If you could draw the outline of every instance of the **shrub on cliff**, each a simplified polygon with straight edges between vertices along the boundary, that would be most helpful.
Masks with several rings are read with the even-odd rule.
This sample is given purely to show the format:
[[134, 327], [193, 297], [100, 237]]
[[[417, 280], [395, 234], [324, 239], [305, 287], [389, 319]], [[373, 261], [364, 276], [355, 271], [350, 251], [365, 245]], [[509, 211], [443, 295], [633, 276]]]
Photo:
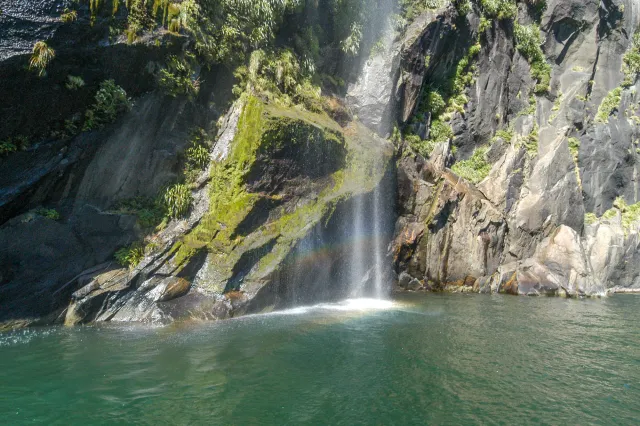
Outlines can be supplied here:
[[627, 87], [631, 86], [635, 81], [640, 70], [640, 31], [637, 30], [632, 37], [631, 47], [624, 56], [622, 69], [625, 76], [622, 86]]
[[83, 130], [91, 130], [99, 128], [114, 121], [122, 113], [131, 109], [132, 105], [124, 89], [119, 86], [112, 80], [106, 80], [101, 83], [98, 91], [95, 96], [95, 104], [85, 113], [85, 121]]
[[609, 117], [614, 111], [618, 109], [621, 101], [622, 89], [623, 88], [617, 87], [607, 94], [599, 106], [595, 119], [596, 123], [608, 123]]
[[158, 83], [165, 91], [168, 95], [175, 97], [179, 95], [195, 96], [199, 92], [200, 82], [198, 78], [194, 77], [194, 72], [190, 64], [187, 59], [182, 59], [172, 54], [167, 62], [167, 66], [160, 71], [158, 79]]
[[549, 91], [551, 76], [551, 67], [547, 62], [541, 47], [542, 42], [540, 36], [540, 30], [538, 26], [534, 24], [527, 26], [523, 26], [516, 23], [514, 27], [515, 38], [517, 43], [516, 47], [522, 56], [526, 58], [530, 65], [531, 77], [538, 82], [534, 91], [539, 94]]
[[183, 184], [175, 184], [166, 190], [163, 197], [163, 202], [168, 216], [172, 218], [178, 218], [184, 216], [187, 212], [190, 206], [192, 199], [191, 191], [187, 185]]
[[515, 17], [517, 13], [517, 6], [514, 0], [480, 0], [479, 2], [484, 14], [492, 18], [495, 18], [499, 20], [506, 19], [511, 19]]
[[491, 165], [487, 162], [486, 157], [487, 147], [479, 147], [474, 152], [472, 156], [467, 160], [459, 161], [452, 166], [451, 170], [460, 177], [465, 179], [475, 184], [476, 184], [486, 178], [491, 170]]
[[141, 262], [144, 257], [144, 247], [139, 243], [135, 243], [130, 246], [121, 248], [116, 252], [114, 256], [117, 262], [124, 267], [134, 268], [136, 266]]
[[47, 43], [43, 41], [37, 41], [32, 50], [32, 54], [29, 63], [29, 68], [33, 70], [37, 71], [39, 76], [46, 76], [46, 68], [49, 64], [55, 57], [55, 51], [47, 45]]

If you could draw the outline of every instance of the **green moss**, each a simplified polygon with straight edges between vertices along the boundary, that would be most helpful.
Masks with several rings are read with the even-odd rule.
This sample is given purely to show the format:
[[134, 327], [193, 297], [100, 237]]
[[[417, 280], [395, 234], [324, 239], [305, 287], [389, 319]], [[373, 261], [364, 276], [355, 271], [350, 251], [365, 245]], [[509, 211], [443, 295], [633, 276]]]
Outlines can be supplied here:
[[479, 147], [474, 152], [472, 156], [468, 160], [458, 161], [453, 165], [451, 170], [457, 175], [471, 182], [476, 184], [480, 182], [485, 178], [486, 178], [491, 170], [491, 166], [486, 159], [487, 147]]
[[[317, 114], [302, 110], [266, 105], [255, 96], [248, 96], [239, 120], [237, 132], [231, 146], [231, 150], [226, 160], [211, 164], [211, 180], [209, 184], [210, 207], [208, 211], [195, 229], [172, 248], [174, 265], [180, 269], [198, 250], [207, 250], [212, 259], [210, 272], [214, 278], [209, 290], [220, 292], [233, 273], [233, 267], [245, 252], [276, 242], [271, 252], [261, 257], [258, 265], [245, 280], [245, 286], [255, 277], [263, 277], [283, 260], [297, 241], [306, 235], [310, 226], [329, 216], [338, 201], [355, 192], [367, 191], [377, 184], [383, 172], [378, 166], [380, 151], [370, 149], [371, 133], [362, 133], [359, 125], [355, 125], [343, 134], [340, 126], [323, 114]], [[252, 211], [257, 201], [265, 198], [278, 199], [278, 195], [250, 192], [246, 185], [249, 173], [253, 173], [256, 160], [272, 151], [303, 143], [321, 144], [324, 153], [332, 147], [345, 144], [349, 146], [348, 164], [322, 181], [322, 190], [317, 196], [299, 200], [293, 209], [289, 204], [272, 211], [267, 222], [248, 233], [238, 231], [238, 227]]]
[[551, 67], [547, 62], [540, 46], [542, 43], [540, 36], [540, 30], [538, 26], [534, 24], [527, 26], [523, 26], [516, 23], [514, 26], [514, 32], [516, 40], [516, 47], [521, 54], [526, 58], [530, 65], [531, 77], [538, 82], [534, 90], [536, 94], [547, 93], [550, 87], [551, 75]]
[[179, 243], [174, 248], [179, 251], [176, 256], [176, 262], [181, 263], [192, 256], [196, 250], [207, 247], [213, 250], [228, 252], [232, 245], [231, 238], [238, 224], [244, 219], [259, 196], [247, 192], [245, 186], [245, 177], [255, 159], [256, 153], [260, 143], [264, 121], [264, 105], [257, 98], [250, 96], [246, 102], [239, 120], [238, 129], [232, 144], [232, 149], [227, 159], [221, 162], [214, 163], [211, 168], [209, 189], [210, 201], [209, 211], [198, 226]]
[[608, 123], [609, 117], [614, 111], [618, 109], [621, 101], [622, 91], [622, 87], [618, 87], [609, 92], [602, 101], [598, 109], [595, 119], [596, 123]]

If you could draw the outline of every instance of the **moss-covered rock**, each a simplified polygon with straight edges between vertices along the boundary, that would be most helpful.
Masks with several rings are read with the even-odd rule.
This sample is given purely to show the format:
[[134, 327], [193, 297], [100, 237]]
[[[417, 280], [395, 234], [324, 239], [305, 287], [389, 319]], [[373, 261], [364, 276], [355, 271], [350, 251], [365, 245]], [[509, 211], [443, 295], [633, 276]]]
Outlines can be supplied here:
[[173, 247], [173, 261], [179, 270], [199, 250], [207, 250], [207, 260], [196, 284], [199, 289], [217, 294], [233, 291], [241, 291], [249, 298], [268, 282], [298, 241], [306, 236], [315, 225], [328, 220], [338, 203], [358, 193], [371, 191], [381, 179], [391, 152], [385, 144], [360, 125], [355, 124], [343, 129], [328, 116], [290, 108], [283, 108], [265, 104], [255, 97], [248, 97], [239, 120], [238, 127], [228, 158], [212, 165], [209, 187], [210, 205], [208, 212], [196, 228]]

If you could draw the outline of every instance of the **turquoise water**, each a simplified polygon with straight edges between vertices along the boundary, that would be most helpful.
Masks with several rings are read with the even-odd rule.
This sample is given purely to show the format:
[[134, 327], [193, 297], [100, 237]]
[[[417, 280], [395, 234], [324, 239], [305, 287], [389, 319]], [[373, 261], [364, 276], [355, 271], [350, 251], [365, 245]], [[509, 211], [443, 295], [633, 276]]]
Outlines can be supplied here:
[[214, 323], [185, 324], [159, 328], [136, 326], [109, 326], [33, 329], [0, 335], [0, 417], [2, 424], [109, 424], [126, 422], [140, 424], [478, 424], [640, 424], [640, 296], [615, 296], [598, 300], [576, 300], [498, 296], [433, 294], [405, 296], [386, 305], [358, 302], [249, 317]]

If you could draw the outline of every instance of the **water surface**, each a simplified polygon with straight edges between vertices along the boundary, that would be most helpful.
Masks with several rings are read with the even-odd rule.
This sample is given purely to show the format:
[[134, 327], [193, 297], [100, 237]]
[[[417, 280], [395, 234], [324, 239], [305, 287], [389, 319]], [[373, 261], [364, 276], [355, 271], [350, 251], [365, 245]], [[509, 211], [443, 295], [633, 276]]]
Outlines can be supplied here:
[[122, 422], [145, 424], [436, 424], [640, 424], [640, 296], [625, 295], [596, 300], [499, 296], [430, 294], [405, 296], [388, 303], [359, 301], [202, 324], [184, 324], [165, 327], [131, 326], [104, 326], [32, 329], [0, 334], [0, 416], [3, 424], [110, 424]]

